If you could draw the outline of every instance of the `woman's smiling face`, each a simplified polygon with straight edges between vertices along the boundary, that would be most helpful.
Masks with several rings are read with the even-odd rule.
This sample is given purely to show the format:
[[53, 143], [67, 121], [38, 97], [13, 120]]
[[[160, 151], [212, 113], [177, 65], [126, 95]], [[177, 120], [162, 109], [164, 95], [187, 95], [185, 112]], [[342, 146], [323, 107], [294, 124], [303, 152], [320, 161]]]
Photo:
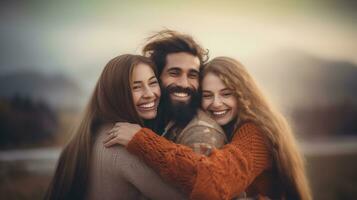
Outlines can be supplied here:
[[209, 73], [204, 76], [202, 83], [202, 109], [212, 117], [218, 124], [222, 126], [227, 124], [237, 116], [238, 110], [238, 102], [233, 90], [227, 87], [224, 83], [218, 76], [213, 73]]
[[155, 118], [157, 114], [157, 109], [159, 102], [161, 93], [159, 83], [153, 71], [150, 66], [146, 64], [141, 63], [134, 67], [132, 74], [132, 78], [131, 89], [135, 108], [138, 114], [141, 118], [146, 120]]

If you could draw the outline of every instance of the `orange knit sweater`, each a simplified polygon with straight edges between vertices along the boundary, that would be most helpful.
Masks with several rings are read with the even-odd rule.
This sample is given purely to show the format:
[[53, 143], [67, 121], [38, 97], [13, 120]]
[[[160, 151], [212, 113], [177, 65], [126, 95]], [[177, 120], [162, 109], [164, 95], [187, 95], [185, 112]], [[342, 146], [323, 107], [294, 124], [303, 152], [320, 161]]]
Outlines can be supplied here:
[[128, 144], [127, 150], [143, 159], [149, 166], [153, 168], [165, 179], [181, 189], [192, 199], [231, 199], [246, 191], [249, 196], [261, 195], [275, 198], [273, 189], [275, 177], [272, 172], [272, 159], [270, 149], [266, 139], [259, 129], [253, 123], [245, 123], [235, 134], [231, 143], [227, 144], [221, 149], [215, 149], [209, 157], [195, 153], [188, 147], [171, 142], [162, 137], [158, 136], [149, 129], [144, 128], [139, 131]]

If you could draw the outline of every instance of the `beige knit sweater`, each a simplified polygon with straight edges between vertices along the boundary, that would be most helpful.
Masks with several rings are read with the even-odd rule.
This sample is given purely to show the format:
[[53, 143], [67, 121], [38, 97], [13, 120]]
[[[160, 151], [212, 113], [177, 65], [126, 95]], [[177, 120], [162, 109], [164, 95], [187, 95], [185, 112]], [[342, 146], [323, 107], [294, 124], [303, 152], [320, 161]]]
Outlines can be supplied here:
[[113, 126], [106, 126], [100, 130], [94, 144], [93, 149], [90, 175], [88, 185], [87, 199], [92, 200], [104, 200], [149, 199], [168, 199], [172, 200], [179, 199], [185, 199], [183, 195], [172, 187], [164, 182], [154, 171], [136, 157], [128, 152], [124, 147], [118, 146], [107, 148], [104, 147], [103, 142], [107, 131]]

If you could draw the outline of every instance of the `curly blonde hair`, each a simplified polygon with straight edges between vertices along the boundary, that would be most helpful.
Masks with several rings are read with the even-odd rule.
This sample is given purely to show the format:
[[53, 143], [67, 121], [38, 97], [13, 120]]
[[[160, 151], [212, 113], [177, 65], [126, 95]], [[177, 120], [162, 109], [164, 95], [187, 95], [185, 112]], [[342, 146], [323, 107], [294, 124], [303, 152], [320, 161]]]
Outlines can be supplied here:
[[304, 165], [304, 160], [298, 148], [293, 132], [284, 116], [268, 101], [259, 88], [255, 81], [250, 75], [243, 65], [236, 60], [228, 57], [216, 57], [207, 63], [203, 68], [202, 77], [209, 73], [215, 74], [224, 82], [226, 86], [234, 91], [238, 104], [238, 118], [234, 128], [237, 129], [244, 123], [249, 121], [255, 123], [262, 131], [270, 142], [272, 150], [273, 161], [279, 176], [279, 182], [283, 192], [280, 196], [284, 199], [293, 199], [310, 200], [312, 199]]

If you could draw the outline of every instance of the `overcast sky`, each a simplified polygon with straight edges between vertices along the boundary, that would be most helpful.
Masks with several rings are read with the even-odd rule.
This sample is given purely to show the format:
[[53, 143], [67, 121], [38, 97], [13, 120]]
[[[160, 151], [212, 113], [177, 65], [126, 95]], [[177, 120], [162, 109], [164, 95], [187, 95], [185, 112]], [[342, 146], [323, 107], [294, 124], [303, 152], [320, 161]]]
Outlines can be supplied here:
[[157, 1], [134, 1], [127, 2], [111, 1], [100, 1], [100, 3], [84, 1], [78, 1], [74, 3], [70, 1], [59, 1], [55, 3], [48, 1], [29, 1], [25, 3], [17, 1], [2, 2], [0, 12], [0, 73], [17, 69], [34, 69], [47, 73], [64, 73], [78, 80], [86, 89], [91, 88], [98, 77], [101, 70], [109, 59], [123, 53], [140, 53], [140, 47], [150, 34], [165, 27], [192, 34], [200, 43], [210, 50], [212, 57], [220, 55], [231, 56], [240, 60], [249, 68], [258, 69], [263, 66], [265, 61], [271, 59], [278, 59], [276, 52], [293, 49], [305, 52], [326, 59], [346, 61], [357, 64], [357, 15], [354, 11], [357, 7], [355, 1], [307, 1], [262, 1], [267, 3], [224, 1], [193, 1], [176, 0], [168, 2], [163, 0]]

